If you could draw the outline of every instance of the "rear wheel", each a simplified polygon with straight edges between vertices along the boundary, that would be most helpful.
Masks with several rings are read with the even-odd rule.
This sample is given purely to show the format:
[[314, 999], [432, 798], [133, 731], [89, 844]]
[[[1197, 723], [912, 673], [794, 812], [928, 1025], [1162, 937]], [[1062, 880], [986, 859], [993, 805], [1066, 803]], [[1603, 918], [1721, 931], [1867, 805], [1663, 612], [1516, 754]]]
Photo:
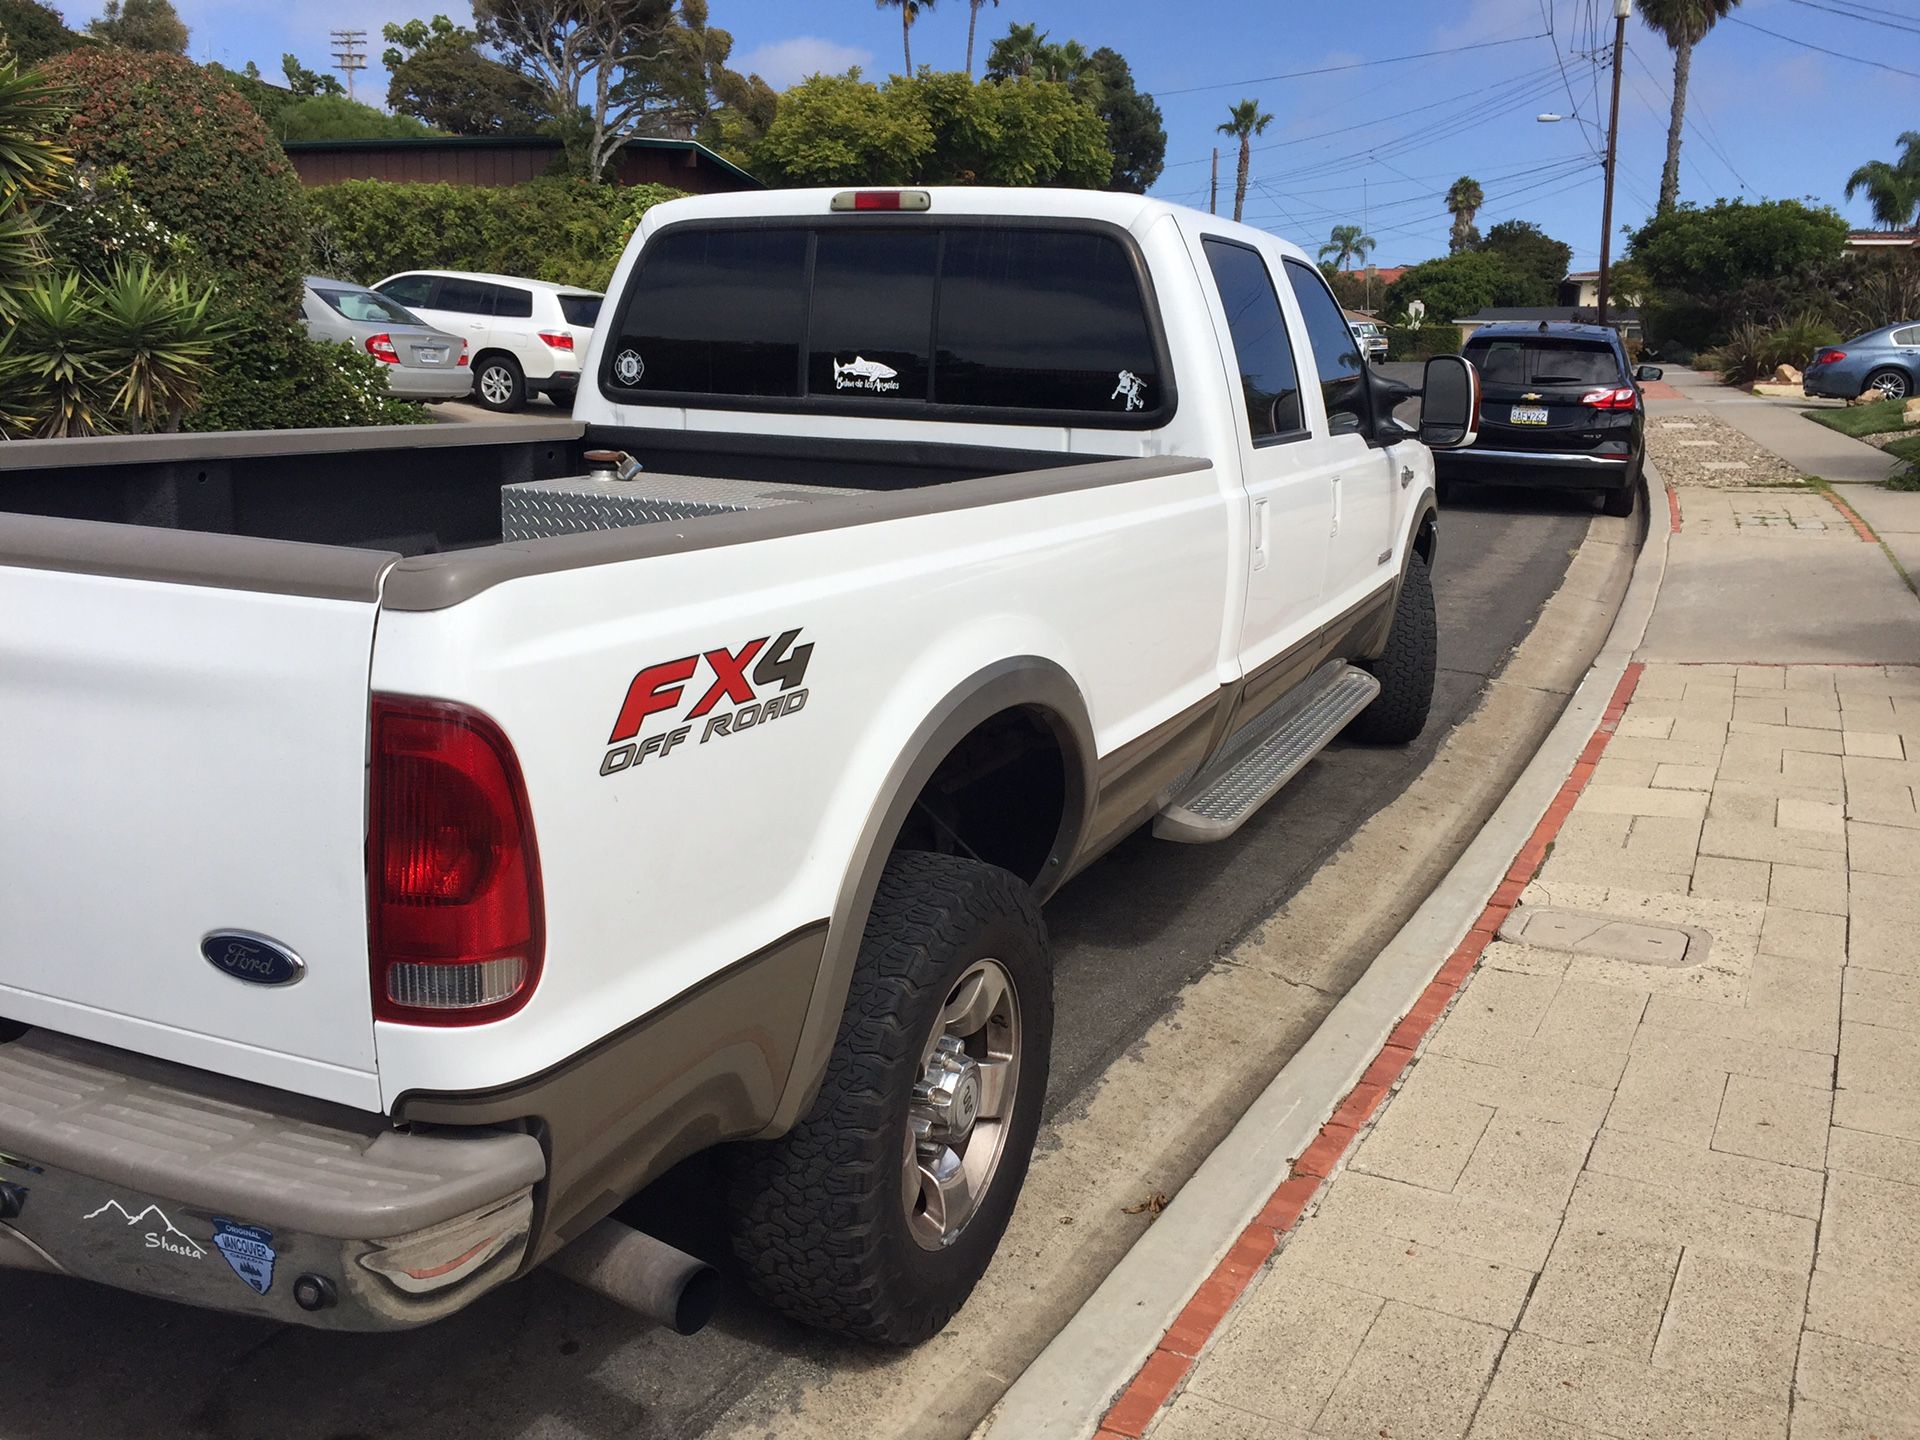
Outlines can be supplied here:
[[1889, 367], [1874, 372], [1868, 376], [1865, 388], [1879, 391], [1883, 399], [1894, 400], [1905, 400], [1912, 391], [1912, 385], [1906, 372]]
[[1622, 518], [1631, 517], [1636, 508], [1638, 494], [1641, 487], [1641, 467], [1636, 466], [1623, 489], [1600, 491], [1601, 511], [1608, 516]]
[[734, 1247], [757, 1293], [793, 1319], [884, 1345], [914, 1345], [940, 1330], [971, 1294], [1008, 1223], [1029, 1163], [1047, 1080], [1052, 1028], [1051, 960], [1040, 914], [1026, 887], [1006, 871], [960, 856], [903, 851], [889, 859], [867, 924], [834, 1054], [812, 1111], [780, 1141], [736, 1147], [729, 1160]]
[[505, 354], [488, 354], [474, 364], [474, 379], [473, 398], [483, 407], [496, 412], [511, 412], [524, 407], [527, 393], [524, 372], [516, 360]]
[[1347, 737], [1370, 744], [1407, 744], [1419, 736], [1429, 716], [1437, 666], [1437, 627], [1431, 579], [1426, 561], [1417, 552], [1409, 557], [1386, 647], [1381, 657], [1362, 665], [1382, 684], [1380, 694], [1346, 726]]

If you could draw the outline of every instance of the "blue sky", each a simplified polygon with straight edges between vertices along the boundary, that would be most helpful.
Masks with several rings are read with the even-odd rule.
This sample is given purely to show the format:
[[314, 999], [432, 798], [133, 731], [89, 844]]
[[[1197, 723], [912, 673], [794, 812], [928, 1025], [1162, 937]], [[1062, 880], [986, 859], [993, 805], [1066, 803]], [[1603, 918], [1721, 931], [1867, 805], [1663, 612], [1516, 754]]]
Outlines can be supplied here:
[[[1438, 198], [1457, 174], [1474, 174], [1487, 194], [1481, 228], [1508, 217], [1532, 220], [1574, 246], [1576, 268], [1596, 263], [1601, 187], [1596, 153], [1606, 118], [1606, 77], [1588, 58], [1596, 17], [1612, 32], [1608, 0], [1376, 0], [1365, 6], [1326, 7], [1266, 0], [990, 0], [980, 14], [980, 52], [1014, 20], [1126, 54], [1141, 87], [1157, 95], [1169, 129], [1168, 167], [1154, 193], [1204, 207], [1211, 148], [1222, 143], [1222, 210], [1230, 209], [1234, 152], [1212, 130], [1234, 100], [1256, 96], [1276, 120], [1255, 146], [1247, 218], [1314, 249], [1334, 223], [1364, 223], [1379, 242], [1376, 263], [1406, 263], [1444, 252], [1449, 221]], [[1808, 197], [1835, 204], [1859, 226], [1870, 223], [1864, 203], [1843, 201], [1844, 176], [1865, 159], [1893, 156], [1895, 135], [1920, 123], [1920, 79], [1817, 52], [1810, 45], [1920, 73], [1920, 0], [1743, 0], [1734, 17], [1793, 39], [1726, 22], [1695, 52], [1682, 174], [1684, 199]], [[902, 67], [898, 15], [864, 0], [711, 0], [711, 22], [735, 34], [735, 64], [784, 87], [811, 72], [860, 65], [875, 79]], [[328, 62], [328, 29], [349, 24], [370, 30], [371, 64], [359, 78], [361, 98], [383, 98], [380, 25], [440, 10], [467, 18], [466, 0], [329, 0], [326, 5], [245, 0], [174, 0], [192, 31], [191, 55], [238, 67], [253, 58], [271, 75], [288, 49], [314, 69]], [[1635, 224], [1652, 210], [1663, 156], [1672, 56], [1637, 17], [1629, 21], [1615, 223]], [[964, 63], [966, 0], [939, 0], [913, 28], [915, 63], [957, 69]], [[1487, 48], [1294, 79], [1274, 76], [1469, 45]], [[78, 24], [101, 7], [96, 0], [65, 0], [68, 21]], [[1534, 120], [1542, 110], [1578, 117], [1552, 125]]]

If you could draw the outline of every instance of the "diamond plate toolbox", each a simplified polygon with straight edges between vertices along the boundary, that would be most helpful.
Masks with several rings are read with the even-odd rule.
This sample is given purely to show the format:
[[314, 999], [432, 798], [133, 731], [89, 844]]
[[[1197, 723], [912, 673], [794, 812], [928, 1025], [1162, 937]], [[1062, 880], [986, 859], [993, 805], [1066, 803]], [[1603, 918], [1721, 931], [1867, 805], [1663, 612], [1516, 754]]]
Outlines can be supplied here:
[[642, 473], [630, 482], [586, 474], [503, 486], [501, 493], [503, 541], [511, 542], [734, 513], [803, 502], [820, 497], [858, 495], [861, 490], [652, 473]]

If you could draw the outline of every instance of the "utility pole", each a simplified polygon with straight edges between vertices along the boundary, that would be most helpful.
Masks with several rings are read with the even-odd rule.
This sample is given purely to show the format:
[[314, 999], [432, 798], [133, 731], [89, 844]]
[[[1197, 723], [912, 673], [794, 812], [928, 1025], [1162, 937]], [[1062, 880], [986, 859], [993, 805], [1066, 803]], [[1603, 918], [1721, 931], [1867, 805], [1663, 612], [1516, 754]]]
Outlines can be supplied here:
[[1212, 164], [1210, 188], [1209, 213], [1217, 215], [1219, 155], [1219, 150], [1217, 146], [1212, 150]]
[[1597, 322], [1605, 326], [1608, 322], [1610, 236], [1616, 159], [1620, 94], [1625, 42], [1625, 28], [1630, 9], [1630, 0], [1613, 0], [1616, 29], [1613, 50], [1612, 96], [1607, 141], [1603, 198], [1603, 225], [1600, 245], [1597, 296]]
[[[1363, 234], [1370, 232], [1370, 211], [1368, 177], [1363, 175]], [[1364, 272], [1365, 303], [1368, 313], [1372, 312], [1371, 286], [1372, 282], [1372, 269], [1363, 255], [1362, 260]]]
[[355, 73], [366, 68], [366, 30], [337, 29], [330, 32], [330, 37], [333, 48], [334, 68], [343, 71], [347, 78], [347, 93], [350, 100], [354, 98]]

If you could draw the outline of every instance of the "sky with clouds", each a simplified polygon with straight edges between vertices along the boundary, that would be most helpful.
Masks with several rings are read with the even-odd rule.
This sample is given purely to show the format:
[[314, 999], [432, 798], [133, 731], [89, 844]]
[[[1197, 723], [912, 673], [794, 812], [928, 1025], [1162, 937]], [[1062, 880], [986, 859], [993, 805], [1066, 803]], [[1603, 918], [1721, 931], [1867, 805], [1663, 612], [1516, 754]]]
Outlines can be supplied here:
[[[1378, 239], [1377, 264], [1407, 263], [1444, 252], [1449, 221], [1439, 201], [1453, 177], [1472, 173], [1486, 192], [1481, 229], [1506, 217], [1532, 220], [1574, 246], [1577, 268], [1597, 261], [1607, 75], [1590, 57], [1612, 34], [1608, 0], [1376, 0], [1365, 6], [1310, 6], [1295, 0], [983, 0], [976, 61], [1012, 21], [1036, 23], [1053, 37], [1118, 49], [1166, 115], [1169, 166], [1154, 192], [1170, 200], [1206, 205], [1212, 147], [1221, 145], [1222, 210], [1230, 209], [1234, 151], [1213, 130], [1235, 100], [1256, 97], [1275, 120], [1255, 144], [1246, 218], [1314, 249], [1334, 223], [1361, 223]], [[1695, 52], [1682, 171], [1683, 199], [1813, 197], [1868, 225], [1865, 202], [1843, 200], [1844, 177], [1865, 159], [1893, 156], [1895, 136], [1920, 120], [1920, 0], [1747, 0]], [[272, 76], [286, 50], [314, 69], [327, 63], [331, 28], [369, 30], [370, 67], [357, 78], [362, 99], [384, 97], [380, 26], [438, 10], [467, 20], [466, 0], [268, 0], [174, 0], [192, 32], [191, 55], [238, 68], [251, 58]], [[902, 68], [899, 13], [864, 0], [710, 0], [711, 22], [735, 35], [734, 67], [758, 72], [777, 86], [856, 65], [876, 79]], [[1636, 18], [1628, 22], [1616, 223], [1635, 224], [1653, 208], [1663, 156], [1673, 60], [1663, 42]], [[913, 28], [914, 63], [958, 70], [964, 62], [967, 0], [937, 0]], [[54, 0], [76, 26], [101, 8], [99, 0]], [[1543, 111], [1569, 117], [1543, 125]]]

